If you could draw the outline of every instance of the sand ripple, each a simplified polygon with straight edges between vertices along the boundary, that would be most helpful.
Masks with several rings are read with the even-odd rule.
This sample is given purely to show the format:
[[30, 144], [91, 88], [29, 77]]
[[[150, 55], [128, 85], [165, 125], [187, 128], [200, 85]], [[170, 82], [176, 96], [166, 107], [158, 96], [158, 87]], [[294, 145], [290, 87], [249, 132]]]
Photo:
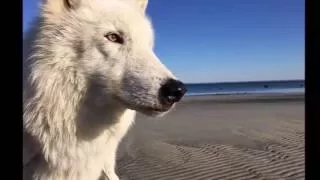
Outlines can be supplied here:
[[[269, 120], [267, 115], [264, 116], [265, 120], [260, 120], [261, 127], [254, 126], [245, 120], [242, 122], [228, 124], [225, 126], [232, 128], [224, 131], [226, 135], [232, 134], [235, 135], [228, 139], [222, 139], [221, 131], [212, 129], [212, 136], [217, 138], [200, 138], [201, 132], [204, 134], [206, 131], [198, 131], [191, 132], [191, 129], [197, 129], [197, 127], [191, 127], [188, 133], [193, 133], [194, 137], [198, 136], [198, 138], [187, 138], [183, 135], [176, 139], [168, 137], [162, 138], [171, 133], [163, 131], [163, 135], [152, 138], [151, 133], [146, 133], [137, 137], [131, 143], [130, 147], [119, 158], [117, 171], [121, 179], [132, 180], [246, 180], [250, 179], [257, 180], [295, 180], [304, 179], [305, 175], [304, 130], [304, 121], [300, 118], [295, 119], [296, 116], [288, 116], [292, 112], [296, 112], [295, 108], [302, 108], [303, 106], [293, 105], [292, 108], [282, 109], [278, 105], [277, 109], [269, 110], [270, 114], [280, 113]], [[178, 124], [172, 117], [170, 122], [166, 124]], [[237, 116], [237, 119], [246, 119], [240, 116]], [[142, 129], [146, 128], [146, 121], [144, 125]], [[223, 123], [218, 126], [223, 128]], [[179, 128], [171, 132], [177, 132]], [[150, 130], [150, 132], [156, 132], [156, 130]], [[177, 137], [177, 135], [172, 135], [171, 137]], [[139, 132], [142, 130], [137, 127]], [[184, 119], [185, 122], [189, 120]], [[151, 124], [148, 129], [152, 127]]]

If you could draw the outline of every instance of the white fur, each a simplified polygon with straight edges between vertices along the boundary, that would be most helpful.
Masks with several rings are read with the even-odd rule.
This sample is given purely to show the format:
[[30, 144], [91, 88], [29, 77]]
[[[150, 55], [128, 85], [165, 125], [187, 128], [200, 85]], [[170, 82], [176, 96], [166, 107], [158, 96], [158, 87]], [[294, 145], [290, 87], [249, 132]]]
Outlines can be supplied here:
[[[119, 179], [115, 172], [116, 151], [119, 143], [133, 122], [136, 110], [148, 115], [160, 115], [164, 114], [155, 110], [163, 108], [158, 99], [158, 92], [161, 85], [169, 78], [175, 78], [172, 74], [158, 59], [153, 51], [153, 31], [150, 23], [144, 13], [146, 6], [146, 1], [122, 0], [44, 0], [40, 14], [32, 25], [24, 42], [23, 53], [24, 59], [23, 128], [23, 179], [30, 180], [97, 180], [103, 170], [110, 180]], [[110, 32], [122, 32], [125, 41], [123, 45], [108, 41], [104, 36]]]

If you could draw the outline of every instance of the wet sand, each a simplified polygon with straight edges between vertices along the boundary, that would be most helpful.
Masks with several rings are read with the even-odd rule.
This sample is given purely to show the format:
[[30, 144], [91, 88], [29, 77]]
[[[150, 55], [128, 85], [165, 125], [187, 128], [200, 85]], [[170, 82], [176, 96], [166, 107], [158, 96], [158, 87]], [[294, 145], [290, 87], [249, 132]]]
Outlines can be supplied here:
[[118, 153], [117, 172], [121, 179], [134, 180], [213, 180], [276, 179], [290, 179], [294, 180], [303, 179], [305, 175], [304, 162], [304, 95], [299, 94], [275, 95], [243, 95], [186, 97], [174, 110], [164, 117], [155, 119], [138, 114], [135, 124], [121, 143]]

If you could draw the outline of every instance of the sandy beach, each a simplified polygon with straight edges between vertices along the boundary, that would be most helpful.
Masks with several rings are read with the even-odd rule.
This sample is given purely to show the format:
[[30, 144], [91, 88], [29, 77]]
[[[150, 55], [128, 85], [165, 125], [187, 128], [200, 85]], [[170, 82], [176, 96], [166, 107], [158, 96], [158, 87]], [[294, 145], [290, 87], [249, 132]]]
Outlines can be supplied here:
[[277, 180], [284, 179], [293, 180], [304, 179], [305, 174], [304, 164], [304, 95], [300, 94], [270, 95], [243, 95], [186, 97], [174, 110], [164, 117], [155, 119], [138, 114], [135, 124], [121, 143], [118, 153], [117, 172], [121, 179], [132, 180], [217, 180], [273, 179]]

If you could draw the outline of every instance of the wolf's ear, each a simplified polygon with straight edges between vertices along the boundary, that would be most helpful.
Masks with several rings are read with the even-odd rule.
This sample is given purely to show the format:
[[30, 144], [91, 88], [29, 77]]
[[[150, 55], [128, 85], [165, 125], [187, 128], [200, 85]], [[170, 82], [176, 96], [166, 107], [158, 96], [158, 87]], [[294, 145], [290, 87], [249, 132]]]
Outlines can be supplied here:
[[54, 14], [63, 12], [63, 11], [77, 8], [82, 2], [84, 0], [41, 0], [42, 2], [42, 6], [45, 11], [50, 13], [54, 13]]
[[136, 2], [136, 3], [143, 13], [145, 13], [148, 3], [148, 0], [135, 0]]

